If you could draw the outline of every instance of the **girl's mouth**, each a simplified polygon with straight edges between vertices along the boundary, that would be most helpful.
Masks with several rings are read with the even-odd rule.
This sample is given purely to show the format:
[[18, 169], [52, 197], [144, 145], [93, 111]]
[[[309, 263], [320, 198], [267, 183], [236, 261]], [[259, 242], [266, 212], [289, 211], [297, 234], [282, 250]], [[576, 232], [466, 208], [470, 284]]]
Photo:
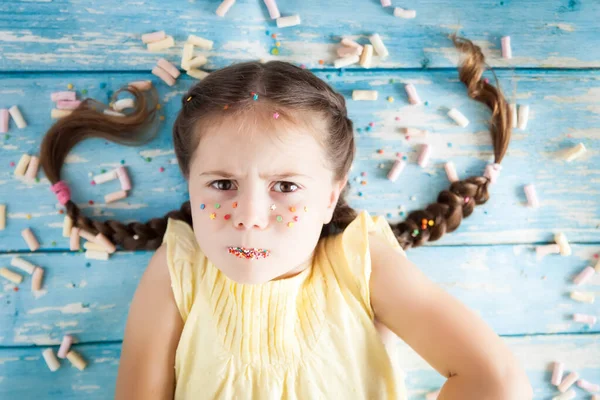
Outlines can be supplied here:
[[233, 247], [228, 247], [228, 252], [233, 255], [239, 258], [248, 259], [257, 259], [266, 258], [270, 255], [270, 251], [266, 249], [253, 248]]

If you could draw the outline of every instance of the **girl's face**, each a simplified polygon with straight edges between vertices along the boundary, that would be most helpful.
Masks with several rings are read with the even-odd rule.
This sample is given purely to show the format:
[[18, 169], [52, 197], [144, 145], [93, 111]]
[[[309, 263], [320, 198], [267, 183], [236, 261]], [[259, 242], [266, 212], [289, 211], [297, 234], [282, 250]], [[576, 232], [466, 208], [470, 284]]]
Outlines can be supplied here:
[[199, 245], [205, 255], [220, 271], [236, 282], [254, 284], [292, 276], [309, 267], [323, 226], [331, 220], [339, 196], [346, 182], [333, 183], [333, 173], [326, 167], [323, 149], [307, 129], [282, 123], [279, 130], [274, 122], [275, 133], [239, 119], [230, 118], [206, 128], [190, 165], [189, 189], [194, 231]]

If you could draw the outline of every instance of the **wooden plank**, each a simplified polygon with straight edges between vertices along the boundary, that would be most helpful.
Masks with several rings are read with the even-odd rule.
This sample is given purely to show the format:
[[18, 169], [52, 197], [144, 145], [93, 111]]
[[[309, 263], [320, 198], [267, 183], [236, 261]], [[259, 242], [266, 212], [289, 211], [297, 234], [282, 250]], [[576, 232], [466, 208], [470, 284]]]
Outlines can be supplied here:
[[[586, 266], [596, 264], [595, 254], [600, 253], [600, 246], [574, 245], [572, 257], [553, 255], [537, 261], [532, 245], [498, 246], [455, 246], [411, 249], [408, 254], [410, 259], [434, 281], [478, 313], [499, 334], [508, 335], [544, 333], [573, 333], [600, 332], [598, 325], [592, 327], [571, 321], [573, 313], [599, 315], [599, 305], [575, 302], [568, 297], [571, 290], [579, 290], [600, 296], [600, 274], [596, 274], [590, 282], [580, 287], [573, 285], [571, 280]], [[122, 339], [129, 306], [135, 290], [151, 256], [152, 252], [117, 252], [107, 261], [86, 260], [82, 254], [56, 252], [32, 255], [22, 254], [23, 258], [45, 268], [44, 291], [34, 295], [30, 289], [31, 277], [27, 276], [16, 292], [13, 284], [3, 279], [0, 295], [0, 346], [58, 344], [64, 334], [74, 334], [80, 342], [118, 341]], [[9, 265], [12, 254], [0, 255], [0, 265]]]
[[[0, 398], [12, 398], [74, 399], [84, 397], [88, 400], [113, 398], [120, 354], [120, 343], [75, 345], [74, 349], [87, 360], [89, 366], [83, 371], [76, 370], [67, 360], [61, 360], [61, 368], [54, 373], [47, 368], [41, 353], [45, 347], [23, 348], [0, 348]], [[552, 363], [557, 360], [565, 363], [566, 372], [577, 371], [583, 379], [597, 383], [600, 379], [600, 335], [554, 335], [548, 336], [504, 338], [507, 343], [525, 368], [534, 390], [534, 399], [542, 399], [546, 400], [560, 393], [550, 383]], [[405, 373], [409, 399], [424, 399], [426, 393], [438, 389], [446, 380], [434, 370], [406, 344], [402, 343], [398, 346], [399, 364]], [[579, 396], [586, 392], [574, 385], [575, 390]]]
[[[554, 232], [563, 231], [572, 242], [598, 243], [600, 228], [600, 170], [596, 162], [600, 147], [600, 72], [524, 71], [498, 73], [510, 101], [532, 106], [527, 130], [515, 130], [499, 182], [490, 188], [491, 199], [463, 222], [457, 231], [444, 237], [434, 245], [552, 242]], [[421, 208], [434, 201], [438, 193], [449, 186], [443, 164], [450, 159], [455, 163], [459, 176], [481, 175], [491, 156], [491, 141], [485, 124], [490, 115], [483, 105], [468, 99], [455, 71], [426, 71], [422, 72], [379, 72], [334, 74], [319, 73], [348, 99], [348, 110], [356, 129], [357, 154], [350, 177], [352, 189], [348, 200], [353, 207], [386, 216], [394, 223], [403, 219], [402, 213]], [[111, 218], [126, 222], [154, 218], [178, 208], [188, 197], [186, 182], [181, 177], [172, 147], [171, 128], [180, 106], [181, 97], [193, 82], [181, 78], [173, 89], [157, 82], [165, 119], [157, 139], [138, 148], [117, 145], [97, 139], [85, 141], [72, 150], [62, 171], [62, 178], [70, 184], [74, 199], [87, 215], [103, 220]], [[149, 74], [93, 74], [83, 76], [44, 74], [0, 76], [2, 84], [0, 107], [19, 105], [29, 126], [19, 131], [11, 122], [9, 136], [0, 137], [0, 203], [7, 203], [7, 229], [0, 232], [0, 251], [28, 251], [20, 232], [30, 226], [39, 239], [43, 250], [68, 250], [68, 240], [61, 237], [62, 216], [58, 212], [61, 208], [49, 189], [49, 183], [40, 171], [40, 183], [29, 183], [14, 176], [11, 161], [16, 164], [23, 153], [38, 154], [43, 134], [50, 126], [51, 92], [64, 89], [71, 82], [77, 91], [88, 90], [88, 96], [107, 102], [110, 94], [128, 81], [149, 78]], [[104, 195], [120, 189], [117, 182], [91, 186], [91, 176], [120, 165], [126, 163], [133, 182], [133, 189], [127, 200], [104, 204]], [[406, 140], [400, 130], [404, 126], [429, 130], [428, 142], [433, 146], [432, 159], [426, 169], [415, 164], [421, 144], [417, 139]], [[395, 184], [385, 179], [399, 151], [408, 157], [409, 164]], [[589, 151], [578, 160], [568, 163], [557, 158], [559, 152], [580, 142], [584, 143]], [[527, 207], [522, 187], [530, 182], [536, 185], [542, 207], [533, 209]], [[374, 89], [379, 91], [379, 100], [374, 102], [350, 101], [352, 89]], [[404, 91], [405, 82], [413, 82], [427, 106], [409, 106]], [[459, 127], [445, 115], [449, 107], [458, 107], [472, 122], [466, 129]]]
[[[490, 65], [504, 67], [534, 67], [579, 68], [600, 66], [600, 30], [597, 20], [600, 10], [600, 3], [562, 0], [532, 0], [525, 3], [498, 0], [493, 2], [430, 0], [409, 5], [418, 13], [414, 20], [393, 17], [393, 8], [383, 8], [377, 0], [357, 2], [351, 6], [345, 2], [337, 2], [278, 0], [279, 9], [284, 16], [299, 14], [302, 19], [302, 25], [278, 29], [261, 1], [238, 0], [224, 19], [214, 13], [220, 1], [177, 2], [124, 0], [107, 0], [93, 3], [62, 0], [6, 0], [0, 6], [0, 71], [81, 70], [130, 70], [149, 71], [160, 55], [179, 62], [183, 44], [190, 33], [215, 41], [214, 49], [204, 53], [210, 57], [208, 69], [220, 68], [232, 62], [273, 58], [305, 64], [311, 68], [332, 67], [337, 44], [342, 36], [349, 36], [367, 44], [371, 33], [380, 33], [391, 55], [385, 60], [375, 59], [372, 67], [396, 68], [448, 67], [455, 65], [456, 55], [447, 35], [458, 32], [474, 40], [483, 47]], [[158, 54], [147, 52], [140, 35], [163, 29], [175, 38], [176, 46]], [[501, 59], [500, 38], [506, 34], [512, 37], [513, 59]], [[281, 44], [278, 55], [270, 54], [276, 43], [269, 33], [276, 33]]]

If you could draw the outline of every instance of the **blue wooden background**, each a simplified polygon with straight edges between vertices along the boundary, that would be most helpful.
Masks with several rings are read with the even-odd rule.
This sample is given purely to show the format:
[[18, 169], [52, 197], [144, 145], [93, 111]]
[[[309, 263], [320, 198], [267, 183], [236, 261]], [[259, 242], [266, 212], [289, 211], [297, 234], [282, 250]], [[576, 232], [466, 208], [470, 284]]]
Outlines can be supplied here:
[[[0, 268], [16, 254], [46, 268], [43, 292], [33, 295], [29, 275], [19, 287], [3, 279], [0, 288], [0, 399], [112, 399], [125, 323], [132, 295], [152, 253], [119, 251], [107, 261], [86, 260], [82, 253], [69, 252], [68, 239], [61, 237], [63, 216], [41, 170], [38, 183], [15, 179], [10, 162], [17, 163], [22, 153], [38, 154], [42, 136], [52, 123], [50, 93], [72, 85], [82, 99], [86, 95], [105, 102], [122, 84], [139, 79], [152, 79], [160, 93], [164, 123], [157, 139], [139, 148], [119, 146], [95, 138], [78, 145], [69, 156], [61, 174], [73, 190], [73, 197], [86, 214], [100, 219], [146, 220], [178, 207], [188, 196], [173, 153], [170, 132], [182, 95], [195, 80], [184, 75], [170, 88], [149, 73], [160, 56], [179, 64], [182, 46], [190, 33], [215, 41], [214, 50], [198, 52], [209, 56], [208, 71], [242, 60], [279, 59], [305, 65], [346, 96], [358, 139], [358, 154], [353, 168], [350, 204], [397, 221], [405, 213], [434, 201], [438, 192], [449, 185], [442, 164], [452, 159], [461, 177], [482, 172], [493, 151], [486, 126], [489, 111], [468, 98], [455, 70], [457, 55], [446, 35], [457, 31], [481, 45], [510, 102], [531, 105], [528, 129], [515, 130], [499, 182], [491, 188], [491, 201], [480, 207], [455, 232], [423, 248], [410, 250], [409, 257], [439, 284], [481, 315], [507, 342], [525, 366], [538, 399], [549, 399], [559, 392], [549, 383], [552, 361], [560, 361], [589, 381], [600, 383], [600, 337], [598, 327], [571, 322], [573, 312], [600, 316], [598, 304], [577, 303], [569, 298], [573, 278], [584, 266], [595, 265], [600, 248], [600, 23], [600, 2], [583, 0], [477, 1], [430, 0], [397, 2], [392, 5], [417, 10], [417, 17], [409, 21], [393, 17], [391, 8], [383, 8], [377, 0], [330, 1], [306, 0], [277, 0], [282, 15], [300, 14], [303, 22], [300, 26], [278, 29], [261, 1], [239, 0], [223, 19], [213, 13], [221, 1], [5, 0], [0, 3], [0, 109], [18, 105], [29, 125], [20, 131], [12, 122], [9, 134], [0, 137], [0, 204], [7, 204], [7, 228], [0, 232]], [[391, 55], [385, 60], [375, 59], [371, 70], [356, 65], [340, 71], [333, 68], [337, 43], [344, 35], [365, 43], [369, 34], [380, 33]], [[419, 399], [442, 385], [444, 380], [406, 345], [401, 345], [400, 363], [406, 371], [410, 398]], [[81, 372], [64, 360], [58, 372], [49, 372], [40, 352], [49, 346], [56, 348], [65, 333], [76, 336], [75, 348], [90, 364]], [[127, 199], [104, 205], [103, 195], [120, 189], [118, 182], [90, 186], [91, 176], [123, 164], [127, 164], [134, 187]], [[422, 169], [415, 164], [419, 141], [403, 139], [401, 127], [429, 129], [433, 153], [429, 167]], [[570, 257], [554, 255], [536, 261], [534, 246], [552, 242], [555, 232], [564, 232], [574, 247]], [[176, 46], [159, 53], [148, 53], [140, 35], [162, 29], [175, 38]], [[397, 151], [407, 154], [410, 164], [394, 184], [385, 178]], [[582, 141], [589, 151], [571, 164], [560, 160], [557, 153]], [[378, 89], [379, 101], [358, 103], [350, 100], [353, 89]], [[522, 186], [535, 183], [542, 207], [528, 209]], [[29, 226], [40, 240], [41, 249], [31, 254], [19, 232]], [[403, 89], [405, 83], [412, 82], [427, 105], [409, 106]], [[472, 122], [467, 128], [460, 128], [445, 115], [451, 106], [460, 109]], [[500, 37], [512, 37], [513, 59], [501, 59]], [[598, 274], [580, 290], [600, 295], [600, 278]], [[577, 387], [578, 399], [591, 397]], [[277, 40], [279, 54], [272, 54]]]

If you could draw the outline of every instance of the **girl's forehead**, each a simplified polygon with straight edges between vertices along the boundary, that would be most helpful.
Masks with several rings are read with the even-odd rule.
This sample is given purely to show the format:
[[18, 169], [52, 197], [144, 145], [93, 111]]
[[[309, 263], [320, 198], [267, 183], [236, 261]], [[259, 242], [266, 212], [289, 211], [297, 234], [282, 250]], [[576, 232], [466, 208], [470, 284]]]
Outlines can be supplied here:
[[284, 172], [294, 171], [309, 175], [323, 174], [323, 170], [327, 169], [325, 159], [325, 152], [321, 144], [317, 139], [318, 135], [324, 133], [314, 132], [311, 126], [304, 124], [293, 124], [289, 122], [278, 125], [270, 125], [264, 126], [245, 120], [232, 119], [207, 126], [203, 133], [195, 154], [195, 168], [199, 174], [205, 171], [226, 169], [233, 174], [237, 172], [244, 175], [250, 165], [262, 172], [274, 174]]

